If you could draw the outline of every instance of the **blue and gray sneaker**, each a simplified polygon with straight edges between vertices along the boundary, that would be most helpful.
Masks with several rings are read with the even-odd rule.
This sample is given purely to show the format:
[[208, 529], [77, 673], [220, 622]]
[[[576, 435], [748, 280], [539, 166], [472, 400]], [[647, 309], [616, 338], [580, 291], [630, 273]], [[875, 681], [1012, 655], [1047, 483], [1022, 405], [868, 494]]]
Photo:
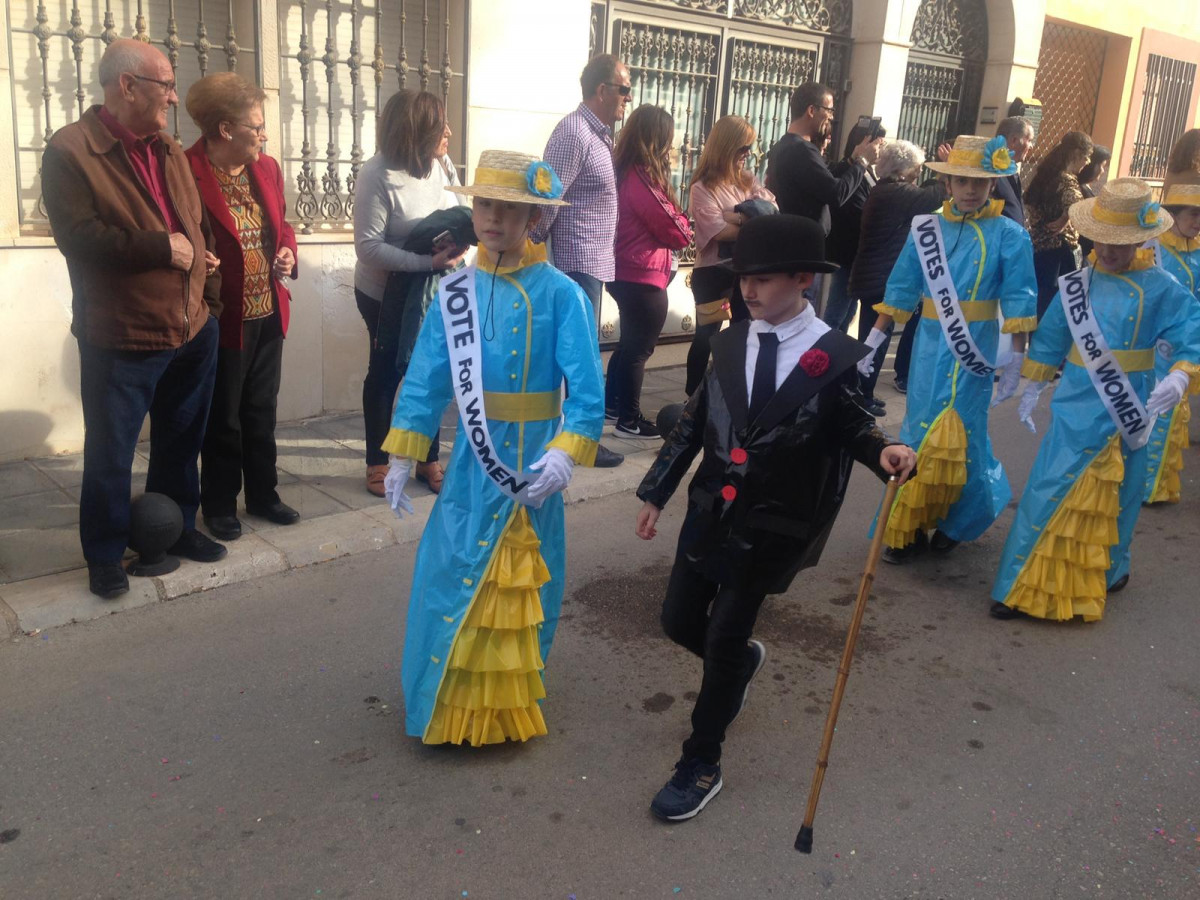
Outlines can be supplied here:
[[675, 765], [675, 774], [657, 794], [651, 804], [651, 810], [656, 817], [667, 821], [682, 821], [696, 816], [720, 790], [723, 784], [719, 764], [706, 764], [696, 759], [681, 759]]

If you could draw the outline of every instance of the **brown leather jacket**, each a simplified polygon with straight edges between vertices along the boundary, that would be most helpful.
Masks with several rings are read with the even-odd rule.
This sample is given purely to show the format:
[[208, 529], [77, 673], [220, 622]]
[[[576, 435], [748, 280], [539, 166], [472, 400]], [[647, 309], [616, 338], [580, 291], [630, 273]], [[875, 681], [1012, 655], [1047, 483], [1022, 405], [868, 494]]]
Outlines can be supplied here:
[[169, 234], [159, 208], [136, 175], [121, 143], [103, 124], [94, 105], [76, 122], [56, 131], [43, 156], [42, 181], [44, 200], [55, 240], [66, 259], [73, 293], [73, 334], [98, 347], [127, 350], [160, 350], [178, 347], [190, 340], [206, 322], [212, 304], [219, 303], [219, 272], [206, 280], [204, 252], [213, 246], [211, 230], [183, 149], [164, 132], [156, 146], [164, 163], [167, 190], [195, 253], [189, 273], [172, 267]]

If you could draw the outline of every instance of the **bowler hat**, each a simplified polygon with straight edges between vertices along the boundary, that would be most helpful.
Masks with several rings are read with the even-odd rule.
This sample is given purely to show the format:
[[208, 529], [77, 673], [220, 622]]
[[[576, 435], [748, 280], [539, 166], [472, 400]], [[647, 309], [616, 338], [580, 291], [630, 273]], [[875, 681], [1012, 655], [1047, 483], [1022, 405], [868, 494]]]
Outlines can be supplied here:
[[825, 236], [822, 227], [812, 220], [798, 215], [780, 214], [752, 218], [741, 227], [734, 246], [731, 268], [738, 275], [803, 272], [824, 273], [836, 271], [840, 266], [825, 260]]

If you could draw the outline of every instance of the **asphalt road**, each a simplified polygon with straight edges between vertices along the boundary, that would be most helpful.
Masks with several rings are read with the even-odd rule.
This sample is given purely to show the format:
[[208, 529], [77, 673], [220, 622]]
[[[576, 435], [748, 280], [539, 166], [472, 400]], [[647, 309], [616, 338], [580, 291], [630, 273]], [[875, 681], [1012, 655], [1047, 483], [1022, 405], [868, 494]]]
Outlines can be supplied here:
[[[657, 617], [683, 501], [669, 506], [656, 541], [644, 544], [631, 534], [637, 501], [629, 494], [569, 509], [571, 559], [565, 616], [548, 666], [547, 738], [481, 750], [424, 746], [401, 734], [398, 662], [414, 544], [350, 558], [28, 637], [0, 646], [0, 898], [84, 898], [672, 898], [1194, 898], [1200, 895], [1200, 682], [1196, 650], [1200, 626], [1200, 455], [1192, 450], [1181, 506], [1144, 511], [1135, 548], [1133, 579], [1099, 624], [1000, 623], [987, 617], [987, 594], [1011, 511], [983, 539], [945, 558], [881, 570], [842, 712], [809, 857], [793, 850], [867, 541], [864, 531], [882, 490], [860, 469], [822, 565], [765, 605], [759, 627], [770, 657], [726, 746], [723, 792], [692, 822], [667, 827], [650, 816], [647, 803], [671, 772], [699, 678], [699, 665], [660, 636]], [[1026, 477], [1036, 442], [1013, 428], [992, 429], [1018, 489]]]

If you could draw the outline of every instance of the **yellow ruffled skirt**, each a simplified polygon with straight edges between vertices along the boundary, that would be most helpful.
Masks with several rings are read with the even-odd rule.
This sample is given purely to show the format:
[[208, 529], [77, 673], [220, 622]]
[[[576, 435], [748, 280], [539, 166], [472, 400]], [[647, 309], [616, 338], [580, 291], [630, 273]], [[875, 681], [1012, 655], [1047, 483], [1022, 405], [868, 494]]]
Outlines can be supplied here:
[[1180, 473], [1183, 467], [1183, 451], [1189, 447], [1190, 402], [1186, 398], [1174, 409], [1165, 439], [1165, 443], [1152, 492], [1147, 502], [1152, 503], [1178, 503], [1181, 496], [1181, 484]]
[[917, 474], [900, 488], [884, 532], [884, 544], [899, 550], [916, 540], [916, 533], [933, 527], [946, 516], [951, 506], [958, 500], [967, 481], [967, 437], [962, 420], [953, 407], [946, 407], [932, 423], [920, 445], [917, 456]]
[[469, 742], [473, 746], [514, 740], [523, 741], [548, 732], [538, 702], [545, 697], [539, 634], [543, 613], [539, 597], [540, 588], [551, 576], [539, 551], [540, 543], [525, 507], [520, 506], [500, 538], [454, 642], [423, 742], [429, 744]]
[[1076, 480], [1043, 529], [1004, 603], [1036, 618], [1067, 620], [1080, 615], [1086, 621], [1096, 621], [1102, 618], [1107, 590], [1107, 572], [1111, 564], [1110, 549], [1119, 542], [1120, 487], [1124, 476], [1124, 463], [1119, 435], [1114, 435]]

